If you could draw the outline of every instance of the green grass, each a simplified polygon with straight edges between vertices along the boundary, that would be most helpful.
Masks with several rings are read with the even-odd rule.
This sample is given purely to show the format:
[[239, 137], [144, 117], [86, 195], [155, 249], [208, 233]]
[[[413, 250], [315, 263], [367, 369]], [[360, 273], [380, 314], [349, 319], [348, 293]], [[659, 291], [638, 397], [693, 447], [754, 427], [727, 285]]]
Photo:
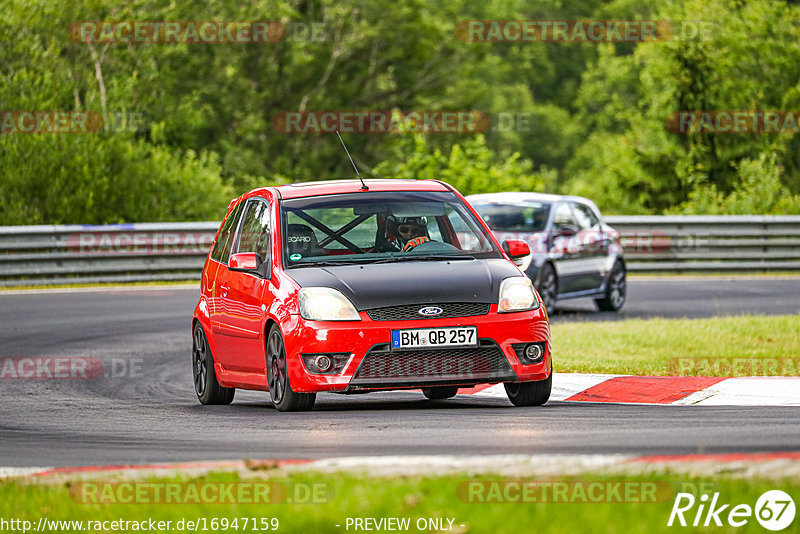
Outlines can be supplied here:
[[[418, 532], [414, 524], [418, 518], [455, 518], [453, 532], [488, 533], [516, 533], [534, 531], [538, 534], [573, 532], [588, 533], [673, 532], [677, 530], [696, 531], [666, 526], [677, 491], [689, 491], [698, 497], [705, 492], [720, 492], [720, 502], [754, 506], [759, 496], [767, 490], [780, 489], [797, 498], [800, 494], [800, 480], [785, 480], [780, 482], [719, 477], [713, 479], [668, 475], [614, 476], [582, 476], [576, 479], [562, 478], [556, 482], [580, 481], [585, 485], [592, 481], [656, 483], [660, 489], [655, 493], [657, 502], [614, 503], [574, 502], [541, 502], [483, 503], [467, 502], [464, 491], [459, 493], [459, 484], [469, 481], [497, 481], [510, 479], [497, 476], [472, 477], [465, 475], [426, 477], [361, 478], [350, 475], [317, 475], [305, 473], [278, 480], [299, 484], [323, 484], [333, 497], [317, 504], [97, 504], [85, 505], [71, 498], [67, 484], [51, 485], [8, 483], [0, 485], [0, 518], [30, 520], [35, 526], [41, 516], [56, 520], [172, 520], [206, 518], [277, 518], [280, 523], [279, 532], [295, 533], [318, 532], [349, 532], [345, 528], [347, 517], [409, 517], [413, 523], [408, 532]], [[714, 532], [749, 532], [764, 531], [752, 517], [748, 525], [740, 529], [712, 528]], [[228, 474], [213, 474], [195, 481], [231, 481], [235, 476]], [[697, 506], [686, 516], [691, 523]], [[148, 478], [148, 483], [165, 480]], [[174, 478], [170, 481], [189, 480]]]
[[[683, 374], [674, 360], [678, 358], [699, 358], [695, 371], [687, 374], [718, 376], [744, 376], [752, 374], [781, 374], [781, 368], [793, 376], [798, 374], [800, 362], [800, 315], [785, 316], [750, 316], [718, 317], [703, 319], [637, 319], [609, 322], [578, 322], [558, 323], [552, 324], [552, 339], [555, 370], [561, 372], [600, 373], [646, 375], [670, 375]], [[703, 366], [708, 358], [748, 359], [733, 368], [729, 365]], [[769, 373], [753, 373], [752, 369], [762, 369], [764, 360]]]

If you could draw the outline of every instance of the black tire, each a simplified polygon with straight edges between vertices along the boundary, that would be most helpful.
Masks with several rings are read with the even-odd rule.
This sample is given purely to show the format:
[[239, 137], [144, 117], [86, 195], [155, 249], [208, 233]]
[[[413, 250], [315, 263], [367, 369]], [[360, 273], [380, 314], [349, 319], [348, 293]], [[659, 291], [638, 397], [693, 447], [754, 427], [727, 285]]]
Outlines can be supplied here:
[[439, 387], [423, 387], [422, 390], [423, 394], [430, 400], [445, 400], [454, 397], [457, 393], [459, 388], [456, 386], [443, 386]]
[[552, 365], [550, 375], [547, 379], [541, 381], [527, 382], [513, 382], [505, 383], [504, 386], [508, 397], [514, 406], [540, 406], [545, 404], [549, 399], [552, 387]]
[[551, 263], [545, 263], [543, 266], [539, 275], [539, 283], [535, 286], [542, 300], [542, 302], [548, 314], [554, 312], [557, 299], [558, 285], [557, 275]]
[[204, 405], [226, 405], [231, 403], [235, 394], [235, 388], [228, 388], [220, 386], [215, 373], [213, 356], [203, 329], [200, 323], [196, 321], [193, 331], [193, 378], [195, 386], [195, 391], [200, 402]]
[[271, 399], [274, 406], [277, 410], [283, 412], [310, 411], [315, 405], [316, 393], [297, 393], [292, 390], [288, 370], [287, 357], [280, 329], [277, 325], [273, 325], [269, 332], [266, 345], [267, 371], [267, 376]]
[[616, 261], [612, 269], [608, 279], [605, 296], [599, 299], [595, 299], [596, 306], [603, 311], [612, 311], [616, 312], [620, 310], [624, 304], [626, 296], [626, 271], [622, 262]]

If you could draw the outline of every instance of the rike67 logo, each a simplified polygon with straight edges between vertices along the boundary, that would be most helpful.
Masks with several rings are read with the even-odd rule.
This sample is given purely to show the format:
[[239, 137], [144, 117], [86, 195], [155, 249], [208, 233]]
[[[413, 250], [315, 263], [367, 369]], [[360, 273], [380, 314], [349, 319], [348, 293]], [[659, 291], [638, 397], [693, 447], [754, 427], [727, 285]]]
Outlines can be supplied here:
[[763, 528], [772, 531], [782, 531], [792, 524], [796, 511], [795, 504], [791, 496], [781, 490], [771, 490], [762, 494], [756, 502], [754, 507], [744, 503], [735, 505], [721, 502], [719, 492], [714, 493], [709, 502], [709, 494], [702, 494], [698, 500], [692, 493], [677, 493], [667, 526], [679, 525], [684, 527], [690, 524], [694, 527], [722, 526], [726, 523], [731, 527], [740, 527], [746, 525], [754, 517]]

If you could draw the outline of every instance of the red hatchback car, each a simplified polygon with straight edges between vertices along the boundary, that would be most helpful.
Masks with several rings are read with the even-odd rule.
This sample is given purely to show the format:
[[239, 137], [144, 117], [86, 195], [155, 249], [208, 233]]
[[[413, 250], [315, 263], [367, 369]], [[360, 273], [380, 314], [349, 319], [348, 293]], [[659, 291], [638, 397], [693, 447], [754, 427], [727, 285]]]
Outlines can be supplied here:
[[317, 392], [356, 393], [385, 390], [420, 388], [429, 399], [453, 398], [461, 387], [502, 382], [513, 405], [543, 405], [550, 397], [552, 368], [548, 315], [530, 281], [512, 261], [531, 252], [523, 241], [497, 242], [486, 225], [457, 191], [440, 181], [370, 180], [364, 183], [348, 180], [258, 188], [232, 201], [204, 265], [200, 298], [193, 317], [193, 376], [197, 396], [202, 404], [229, 404], [237, 388], [269, 391], [275, 407], [281, 411], [311, 410]]

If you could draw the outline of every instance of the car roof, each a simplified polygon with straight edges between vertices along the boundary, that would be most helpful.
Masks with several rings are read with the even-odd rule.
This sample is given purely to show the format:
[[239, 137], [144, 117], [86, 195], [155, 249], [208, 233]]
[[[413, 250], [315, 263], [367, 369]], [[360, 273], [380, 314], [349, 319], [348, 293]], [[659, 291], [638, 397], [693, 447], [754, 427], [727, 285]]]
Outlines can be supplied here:
[[451, 191], [445, 183], [435, 180], [376, 179], [363, 180], [370, 190], [363, 192], [360, 180], [346, 179], [348, 180], [333, 180], [297, 183], [280, 185], [275, 188], [283, 199], [299, 198], [313, 196], [349, 193], [407, 191]]
[[495, 193], [476, 194], [465, 197], [469, 202], [483, 201], [514, 204], [515, 203], [530, 201], [546, 202], [571, 201], [580, 202], [594, 206], [592, 201], [583, 197], [568, 195], [562, 195], [528, 192], [501, 192]]

